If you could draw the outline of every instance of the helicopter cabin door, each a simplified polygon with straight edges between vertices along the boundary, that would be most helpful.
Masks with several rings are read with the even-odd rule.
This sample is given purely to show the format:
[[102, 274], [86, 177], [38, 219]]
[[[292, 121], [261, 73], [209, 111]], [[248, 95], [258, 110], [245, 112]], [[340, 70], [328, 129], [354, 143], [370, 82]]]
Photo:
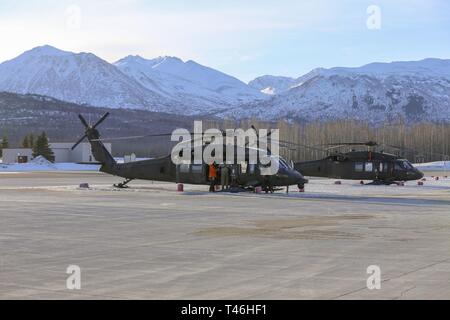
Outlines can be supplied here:
[[176, 179], [177, 183], [201, 184], [204, 184], [208, 182], [208, 176], [207, 165], [203, 164], [189, 164], [180, 164], [176, 166]]
[[380, 162], [376, 164], [376, 179], [387, 179], [392, 176], [392, 173], [393, 167], [391, 163], [384, 161], [380, 161]]

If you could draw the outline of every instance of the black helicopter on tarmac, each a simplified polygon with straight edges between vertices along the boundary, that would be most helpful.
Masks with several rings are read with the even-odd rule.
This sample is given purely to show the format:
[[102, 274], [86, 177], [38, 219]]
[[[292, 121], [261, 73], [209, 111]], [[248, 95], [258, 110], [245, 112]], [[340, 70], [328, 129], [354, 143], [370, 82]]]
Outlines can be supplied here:
[[[178, 183], [209, 185], [208, 168], [208, 164], [204, 162], [200, 164], [196, 164], [192, 161], [186, 164], [174, 164], [170, 154], [165, 157], [133, 162], [125, 163], [117, 163], [113, 157], [104, 146], [97, 127], [108, 117], [109, 113], [106, 113], [92, 126], [87, 123], [83, 116], [79, 115], [79, 118], [85, 127], [85, 135], [71, 148], [73, 149], [86, 138], [90, 143], [92, 151], [94, 157], [101, 165], [100, 171], [116, 176], [124, 178], [126, 180], [114, 186], [121, 188], [126, 187], [128, 183], [136, 179], [163, 181]], [[271, 161], [278, 161], [278, 171], [272, 175], [261, 175], [261, 168], [262, 164], [252, 164], [247, 160], [249, 159], [250, 147], [245, 144], [245, 161], [233, 164], [236, 174], [235, 181], [238, 187], [245, 188], [251, 188], [260, 187], [267, 192], [273, 192], [276, 187], [281, 187], [293, 185], [298, 185], [299, 188], [303, 188], [308, 181], [282, 158], [280, 157], [271, 156]], [[148, 135], [151, 136], [164, 136], [168, 134], [161, 134], [159, 135]], [[227, 148], [224, 145], [224, 153]]]
[[[380, 145], [373, 141], [361, 143], [346, 143], [328, 144], [329, 148], [325, 150], [314, 147], [307, 146], [284, 141], [284, 146], [292, 149], [292, 146], [311, 148], [329, 153], [330, 149], [333, 149], [346, 146], [363, 146], [368, 147], [367, 151], [334, 152], [321, 160], [306, 161], [294, 163], [294, 168], [306, 176], [340, 179], [358, 180], [362, 181], [367, 180], [373, 180], [370, 184], [381, 185], [388, 185], [403, 181], [418, 180], [424, 177], [423, 173], [413, 166], [407, 159], [389, 153], [373, 151], [373, 148]], [[389, 146], [395, 148], [399, 147]]]

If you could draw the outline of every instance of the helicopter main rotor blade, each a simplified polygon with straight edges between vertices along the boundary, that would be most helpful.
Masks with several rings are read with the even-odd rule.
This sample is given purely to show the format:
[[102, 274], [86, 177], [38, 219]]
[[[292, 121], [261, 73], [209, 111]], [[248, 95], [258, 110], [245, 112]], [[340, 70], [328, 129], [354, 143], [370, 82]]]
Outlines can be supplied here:
[[366, 142], [355, 142], [337, 143], [330, 143], [322, 145], [323, 146], [331, 146], [335, 147], [348, 146], [367, 146], [372, 147], [380, 145], [377, 142], [373, 141], [368, 141]]
[[87, 139], [87, 135], [86, 134], [84, 135], [72, 146], [71, 150], [74, 150], [86, 137]]
[[410, 152], [416, 155], [419, 154], [425, 154], [429, 155], [438, 156], [446, 158], [450, 158], [450, 156], [446, 154], [433, 152], [426, 152], [428, 151], [421, 152], [417, 151], [417, 150], [405, 147], [396, 146], [396, 145], [385, 144], [381, 144], [381, 146], [382, 146], [395, 149], [402, 151], [405, 151]]
[[[258, 132], [254, 125], [251, 125], [251, 129], [254, 130], [255, 133], [257, 137], [257, 148], [259, 145], [259, 137]], [[248, 142], [245, 143], [245, 147], [248, 147], [250, 142], [250, 137], [248, 141]]]
[[255, 132], [257, 137], [259, 138], [259, 136], [258, 131], [254, 125], [251, 125], [251, 127]]
[[334, 145], [336, 146], [332, 146], [326, 149], [328, 151], [333, 150], [331, 149], [335, 149], [345, 146], [349, 146], [347, 145]]
[[86, 128], [90, 127], [89, 126], [87, 122], [84, 117], [80, 114], [79, 113], [78, 117], [82, 123], [85, 127]]
[[[257, 138], [257, 148], [259, 148], [259, 139], [260, 141], [259, 133], [255, 126], [253, 125], [251, 125], [251, 128], [255, 131]], [[269, 131], [265, 136], [265, 138], [269, 138], [271, 136], [272, 132], [270, 129]], [[267, 145], [267, 149], [269, 156], [271, 153], [271, 151], [269, 147]], [[247, 142], [245, 146], [247, 147], [250, 141], [248, 142]]]
[[97, 124], [94, 124], [92, 128], [94, 129], [102, 123], [110, 114], [111, 113], [107, 112], [95, 123]]
[[0, 121], [17, 121], [28, 120], [36, 118], [34, 117], [17, 117], [15, 118], [0, 118]]
[[280, 140], [280, 144], [295, 146], [296, 147], [300, 147], [309, 149], [322, 152], [327, 153], [327, 150], [319, 148], [316, 147], [303, 144], [291, 142], [290, 141]]
[[109, 141], [122, 140], [126, 140], [141, 139], [147, 137], [158, 137], [171, 136], [172, 134], [165, 133], [163, 134], [155, 134], [143, 135], [131, 136], [119, 137], [109, 138], [95, 139], [91, 141]]
[[[140, 139], [148, 137], [159, 137], [172, 136], [172, 133], [165, 133], [161, 134], [156, 134], [140, 135], [134, 136], [118, 137], [108, 138], [94, 139], [91, 141], [108, 141], [123, 140], [127, 140]], [[200, 140], [204, 138], [204, 134], [201, 135], [203, 136], [193, 139], [189, 140], [191, 141], [195, 141]], [[190, 134], [191, 136], [195, 135], [195, 134], [191, 132]]]

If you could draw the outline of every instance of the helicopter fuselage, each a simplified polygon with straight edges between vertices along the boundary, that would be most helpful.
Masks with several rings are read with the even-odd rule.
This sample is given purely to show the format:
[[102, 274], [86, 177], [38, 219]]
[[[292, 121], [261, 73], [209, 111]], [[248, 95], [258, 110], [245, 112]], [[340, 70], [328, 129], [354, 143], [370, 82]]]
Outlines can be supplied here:
[[320, 160], [301, 162], [295, 163], [295, 168], [305, 176], [324, 177], [339, 179], [359, 180], [392, 181], [402, 181], [417, 180], [423, 178], [423, 173], [415, 168], [406, 160], [390, 154], [378, 152], [351, 152], [343, 154], [332, 155]]
[[[175, 165], [172, 160], [170, 155], [165, 157], [139, 161], [122, 164], [118, 163], [111, 165], [101, 167], [100, 171], [117, 176], [132, 180], [136, 179], [145, 180], [153, 180], [179, 183], [198, 184], [202, 185], [209, 184], [208, 169], [208, 164], [181, 164]], [[262, 185], [279, 186], [283, 186], [296, 185], [303, 186], [307, 181], [302, 175], [292, 168], [285, 165], [280, 165], [277, 173], [273, 175], [261, 176], [259, 165], [244, 162], [239, 164], [230, 164], [231, 174], [235, 176], [236, 183], [241, 186], [258, 186]]]

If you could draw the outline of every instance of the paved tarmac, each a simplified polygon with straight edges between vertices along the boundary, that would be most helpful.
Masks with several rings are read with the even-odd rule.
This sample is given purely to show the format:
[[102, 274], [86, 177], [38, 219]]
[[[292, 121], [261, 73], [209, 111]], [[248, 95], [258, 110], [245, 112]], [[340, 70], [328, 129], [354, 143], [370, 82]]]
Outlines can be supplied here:
[[[185, 186], [185, 193], [176, 192], [176, 184], [139, 181], [131, 183], [131, 189], [119, 190], [110, 187], [118, 178], [96, 173], [1, 173], [0, 181], [0, 299], [450, 299], [450, 179], [426, 182], [424, 187], [418, 187], [414, 181], [404, 187], [360, 186], [354, 181], [335, 186], [332, 179], [312, 179], [303, 195], [293, 188], [288, 196], [283, 191], [273, 194], [251, 194], [207, 193], [207, 186]], [[67, 289], [68, 265], [78, 265], [81, 270], [81, 290]], [[369, 290], [367, 286], [367, 268], [372, 265], [379, 266], [381, 273], [381, 288]], [[90, 183], [91, 189], [83, 191], [77, 187], [82, 182]]]

